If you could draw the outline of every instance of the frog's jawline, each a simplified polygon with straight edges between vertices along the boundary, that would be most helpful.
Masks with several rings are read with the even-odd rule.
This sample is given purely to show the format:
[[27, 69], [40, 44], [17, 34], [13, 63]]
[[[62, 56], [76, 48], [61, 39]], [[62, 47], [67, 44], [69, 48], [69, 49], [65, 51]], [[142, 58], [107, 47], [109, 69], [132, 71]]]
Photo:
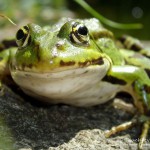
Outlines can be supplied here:
[[[83, 67], [87, 67], [93, 65], [104, 65], [104, 59], [101, 57], [99, 57], [99, 58], [91, 60], [88, 60], [84, 62], [78, 62], [76, 66], [76, 64], [75, 61], [71, 61], [65, 62], [62, 60], [60, 62], [60, 66], [58, 68], [56, 67], [53, 69], [52, 67], [51, 72], [53, 72], [62, 71], [74, 68]], [[10, 65], [10, 69], [13, 70], [17, 70], [27, 72], [25, 71], [29, 72], [33, 72], [33, 71], [38, 73], [39, 69], [38, 71], [39, 68], [35, 66], [31, 65], [33, 64], [27, 65], [23, 64], [17, 67], [16, 68], [16, 63], [14, 66], [11, 62]], [[43, 72], [45, 70], [42, 70], [41, 73]], [[49, 70], [49, 68], [46, 69]], [[45, 72], [47, 72], [46, 70]]]
[[[102, 57], [97, 58], [99, 59], [94, 59], [90, 61], [86, 60], [88, 61], [82, 62], [78, 62], [79, 67], [85, 67], [91, 65], [103, 65], [104, 63], [104, 61]], [[60, 66], [62, 67], [67, 66], [71, 66], [75, 65], [75, 62], [74, 61], [64, 62], [62, 59], [60, 62]]]
[[114, 96], [117, 91], [121, 89], [119, 85], [115, 86], [112, 85], [107, 82], [103, 82], [101, 81], [102, 79], [106, 74], [110, 66], [110, 64], [108, 60], [104, 60], [104, 64], [102, 65], [96, 65], [90, 66], [83, 68], [79, 68], [60, 72], [50, 73], [41, 74], [19, 71], [19, 69], [17, 73], [12, 71], [11, 73], [14, 80], [23, 90], [26, 93], [43, 101], [46, 101], [52, 103], [63, 103], [78, 106], [90, 106], [95, 105], [106, 102], [108, 100]]

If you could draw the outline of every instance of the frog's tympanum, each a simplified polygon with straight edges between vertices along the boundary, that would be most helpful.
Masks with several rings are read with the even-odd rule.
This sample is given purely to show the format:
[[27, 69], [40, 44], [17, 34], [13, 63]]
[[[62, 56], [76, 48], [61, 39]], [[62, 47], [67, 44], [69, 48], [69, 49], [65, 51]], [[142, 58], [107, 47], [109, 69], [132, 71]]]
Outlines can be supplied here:
[[76, 106], [83, 106], [81, 107], [91, 106], [104, 103], [114, 97], [117, 93], [122, 91], [128, 93], [133, 97], [135, 106], [137, 110], [136, 114], [133, 120], [123, 124], [106, 132], [106, 137], [119, 131], [128, 128], [136, 122], [140, 122], [144, 124], [142, 135], [140, 139], [139, 148], [141, 148], [148, 131], [149, 130], [150, 120], [149, 114], [150, 110], [150, 79], [148, 73], [150, 69], [150, 52], [146, 51], [137, 40], [131, 37], [121, 37], [119, 47], [114, 39], [113, 33], [104, 28], [97, 19], [87, 19], [83, 20], [66, 18], [61, 20], [56, 24], [50, 27], [48, 26], [42, 28], [38, 25], [34, 24], [28, 24], [19, 29], [16, 35], [16, 42], [19, 48], [11, 48], [1, 51], [0, 56], [1, 60], [0, 65], [0, 71], [1, 75], [6, 74], [9, 70], [13, 79], [21, 88], [25, 93], [43, 101], [54, 103], [63, 103]]

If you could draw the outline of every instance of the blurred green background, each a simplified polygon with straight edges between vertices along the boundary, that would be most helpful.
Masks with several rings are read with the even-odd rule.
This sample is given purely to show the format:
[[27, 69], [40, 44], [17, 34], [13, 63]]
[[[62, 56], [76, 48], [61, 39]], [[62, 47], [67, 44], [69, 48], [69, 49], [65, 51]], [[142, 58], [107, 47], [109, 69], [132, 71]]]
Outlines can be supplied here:
[[[30, 22], [38, 23], [40, 25], [44, 25], [51, 24], [56, 21], [60, 18], [63, 17], [82, 18], [86, 18], [93, 17], [80, 6], [72, 0], [29, 0], [31, 1], [23, 0], [6, 0], [4, 1], [0, 1], [0, 13], [4, 14], [11, 18], [18, 25], [22, 25], [27, 23]], [[150, 26], [150, 1], [146, 0], [125, 0], [127, 1], [121, 0], [85, 0], [86, 2], [96, 10], [106, 17], [114, 21], [116, 21], [122, 23], [142, 23], [144, 27], [142, 29], [138, 30], [125, 30], [115, 29], [108, 27], [109, 28], [114, 31], [117, 36], [119, 36], [122, 34], [130, 34], [139, 38], [139, 39], [146, 40], [150, 40], [149, 28]], [[0, 33], [3, 29], [7, 34], [4, 36], [11, 34], [13, 35], [14, 29], [11, 33], [11, 27], [13, 28], [8, 21], [1, 18], [0, 25]]]

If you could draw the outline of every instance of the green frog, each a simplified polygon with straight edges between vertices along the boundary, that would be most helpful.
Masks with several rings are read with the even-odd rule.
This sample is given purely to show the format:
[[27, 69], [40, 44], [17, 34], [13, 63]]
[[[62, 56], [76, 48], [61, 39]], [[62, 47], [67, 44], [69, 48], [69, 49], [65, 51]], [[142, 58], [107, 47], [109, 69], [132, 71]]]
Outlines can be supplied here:
[[149, 51], [146, 51], [137, 40], [131, 37], [122, 37], [118, 45], [112, 32], [104, 28], [98, 20], [94, 18], [88, 19], [76, 19], [64, 18], [52, 26], [46, 26], [42, 28], [38, 25], [31, 23], [24, 26], [17, 31], [16, 36], [16, 41], [18, 48], [14, 47], [6, 49], [0, 52], [0, 75], [3, 76], [6, 74], [10, 73], [16, 84], [27, 94], [43, 101], [53, 103], [62, 103], [76, 106], [85, 107], [92, 106], [104, 103], [113, 98], [119, 92], [127, 92], [133, 97], [135, 106], [137, 110], [134, 118], [130, 121], [111, 129], [111, 130], [104, 132], [107, 137], [121, 130], [124, 130], [139, 121], [143, 123], [143, 131], [140, 140], [139, 147], [141, 149], [149, 129], [150, 123], [149, 113], [150, 111], [150, 83], [149, 72], [150, 68]]

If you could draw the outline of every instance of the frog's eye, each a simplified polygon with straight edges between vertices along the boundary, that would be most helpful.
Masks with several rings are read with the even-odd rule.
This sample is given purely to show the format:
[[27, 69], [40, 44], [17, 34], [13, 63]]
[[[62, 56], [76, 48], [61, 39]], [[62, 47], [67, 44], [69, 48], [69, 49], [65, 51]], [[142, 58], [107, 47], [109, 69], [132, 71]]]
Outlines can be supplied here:
[[23, 47], [27, 45], [29, 41], [30, 37], [29, 32], [29, 27], [28, 26], [24, 26], [18, 30], [16, 34], [16, 42], [19, 47]]
[[70, 34], [70, 37], [71, 41], [77, 44], [81, 45], [85, 45], [85, 46], [89, 45], [89, 39], [88, 30], [86, 26], [78, 22], [74, 22], [72, 25], [72, 30]]

